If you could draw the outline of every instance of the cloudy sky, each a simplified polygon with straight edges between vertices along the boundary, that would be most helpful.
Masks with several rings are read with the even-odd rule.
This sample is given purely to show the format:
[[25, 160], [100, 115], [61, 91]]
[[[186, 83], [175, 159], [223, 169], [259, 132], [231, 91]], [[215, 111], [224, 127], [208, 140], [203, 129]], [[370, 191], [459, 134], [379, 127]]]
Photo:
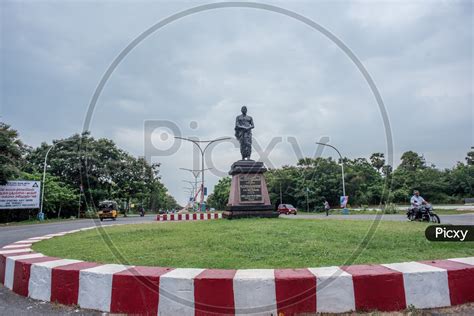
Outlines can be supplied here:
[[[347, 157], [369, 157], [372, 152], [387, 152], [385, 128], [380, 109], [365, 79], [345, 53], [325, 36], [296, 20], [277, 13], [247, 8], [225, 8], [187, 16], [153, 33], [130, 52], [112, 74], [98, 100], [89, 128], [95, 137], [107, 137], [135, 156], [152, 156], [151, 160], [162, 162], [162, 178], [172, 193], [181, 203], [186, 199], [182, 179], [193, 179], [179, 167], [198, 168], [199, 161], [191, 143], [179, 143], [176, 150], [168, 151], [173, 145], [172, 129], [177, 128], [181, 136], [208, 139], [233, 135], [234, 120], [242, 105], [246, 105], [254, 119], [255, 159], [262, 159], [271, 167], [296, 163], [298, 157], [315, 155], [315, 142], [325, 137]], [[463, 159], [473, 142], [473, 6], [472, 1], [350, 1], [266, 2], [299, 13], [320, 24], [345, 43], [364, 65], [377, 85], [388, 113], [393, 139], [395, 165], [404, 151], [413, 149], [440, 168], [450, 167]], [[91, 1], [1, 1], [1, 119], [19, 131], [23, 140], [32, 146], [81, 132], [90, 100], [104, 72], [118, 54], [141, 33], [162, 19], [182, 10], [210, 2], [105, 1], [100, 4]], [[240, 157], [235, 142], [228, 141], [211, 148], [207, 163], [215, 169], [207, 175], [209, 190], [227, 172], [231, 163]], [[151, 141], [145, 142], [145, 124], [152, 126]], [[322, 156], [335, 156], [327, 148]]]

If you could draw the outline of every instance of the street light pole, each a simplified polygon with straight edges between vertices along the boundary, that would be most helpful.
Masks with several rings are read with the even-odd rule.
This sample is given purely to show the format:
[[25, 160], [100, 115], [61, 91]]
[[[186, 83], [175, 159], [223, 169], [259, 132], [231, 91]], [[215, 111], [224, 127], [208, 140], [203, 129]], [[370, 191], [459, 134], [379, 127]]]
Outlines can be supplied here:
[[193, 195], [194, 188], [192, 187], [183, 187], [184, 191], [185, 189], [187, 193], [188, 192], [192, 197]]
[[[205, 181], [204, 183], [205, 178], [204, 171], [205, 170], [204, 165], [204, 156], [205, 152], [209, 147], [212, 143], [225, 140], [231, 139], [230, 137], [218, 138], [219, 139], [201, 141], [177, 136], [174, 138], [179, 139], [191, 142], [195, 144], [197, 146], [201, 153], [201, 199], [200, 204], [201, 202], [201, 208], [202, 208], [204, 201], [204, 191], [205, 185], [204, 187]], [[203, 150], [201, 147], [201, 143], [207, 143]]]
[[[196, 191], [197, 193], [197, 187], [198, 179], [199, 175], [202, 170], [198, 169], [180, 168], [179, 169], [181, 170], [188, 171], [192, 173], [195, 180], [194, 185]], [[194, 205], [196, 201], [195, 196], [195, 194], [193, 194], [193, 211], [194, 209]], [[210, 170], [213, 168], [207, 168], [203, 170]]]
[[339, 155], [341, 160], [342, 180], [343, 192], [343, 196], [346, 196], [345, 185], [344, 167], [344, 164], [342, 156], [339, 150], [335, 147], [331, 145], [325, 143], [317, 142], [315, 143], [317, 144], [330, 147], [334, 149]]
[[195, 185], [196, 184], [192, 181], [186, 180], [181, 180], [184, 182], [191, 184], [191, 185], [194, 191]]
[[275, 179], [278, 180], [279, 186], [279, 197], [280, 203], [279, 203], [280, 205], [283, 204], [282, 191], [282, 181], [283, 177], [281, 175], [279, 170], [277, 169], [276, 168], [277, 176], [276, 175]]
[[[195, 186], [195, 182], [186, 180], [182, 180], [182, 181], [187, 183], [191, 185], [192, 189], [191, 191], [191, 195], [193, 202], [194, 202], [195, 189], [196, 191], [197, 187]], [[193, 210], [194, 208], [194, 203], [193, 204]], [[189, 201], [188, 202], [189, 204]]]
[[42, 220], [44, 216], [43, 213], [43, 203], [44, 197], [45, 183], [45, 179], [47, 164], [47, 158], [51, 150], [55, 145], [53, 144], [47, 151], [45, 157], [43, 169], [42, 185], [41, 198], [40, 212], [39, 216], [40, 220]]
[[42, 186], [41, 197], [40, 214], [39, 212], [40, 219], [41, 221], [44, 217], [43, 210], [43, 205], [45, 186], [45, 180], [47, 165], [47, 160], [49, 153], [57, 144], [62, 143], [68, 141], [70, 141], [70, 139], [64, 139], [66, 140], [59, 141], [55, 143], [53, 142], [51, 146], [47, 151], [45, 157], [43, 169]]
[[279, 181], [280, 195], [280, 204], [282, 204], [282, 191], [281, 180]]
[[[194, 197], [193, 191], [194, 193], [194, 187], [183, 187], [184, 191], [185, 189], [187, 193], [188, 192], [190, 196]], [[194, 198], [193, 199], [194, 201]]]
[[309, 189], [310, 188], [306, 187], [306, 211], [309, 212], [309, 199], [308, 201], [309, 195], [308, 197], [309, 193]]

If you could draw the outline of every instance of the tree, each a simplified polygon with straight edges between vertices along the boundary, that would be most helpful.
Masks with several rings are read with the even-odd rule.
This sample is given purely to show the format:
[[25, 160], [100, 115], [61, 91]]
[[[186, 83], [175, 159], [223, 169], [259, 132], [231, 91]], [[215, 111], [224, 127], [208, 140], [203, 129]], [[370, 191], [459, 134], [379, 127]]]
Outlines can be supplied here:
[[10, 126], [0, 121], [0, 185], [4, 185], [7, 181], [16, 178], [20, 174], [20, 170], [21, 164], [23, 160], [22, 157], [26, 151], [26, 147], [19, 138], [18, 132], [10, 127]]
[[[99, 200], [106, 198], [111, 192], [111, 187], [113, 182], [112, 178], [118, 171], [127, 154], [116, 146], [113, 141], [106, 139], [100, 139], [96, 140], [87, 133], [80, 135], [76, 134], [68, 138], [52, 141], [56, 145], [50, 152], [48, 159], [48, 172], [57, 177], [77, 190], [82, 185], [90, 202], [93, 204]], [[26, 158], [28, 162], [25, 171], [32, 173], [42, 171], [45, 156], [47, 151], [51, 145], [42, 142], [41, 146], [36, 148], [29, 153]]]
[[174, 197], [168, 193], [166, 194], [165, 195], [163, 201], [163, 208], [166, 209], [180, 209], [181, 207], [174, 198]]
[[[67, 184], [59, 180], [59, 178], [51, 175], [47, 172], [44, 185], [44, 202], [43, 211], [46, 215], [46, 218], [64, 217], [77, 216], [78, 204], [78, 194]], [[43, 178], [41, 173], [32, 174], [22, 173], [22, 178], [26, 180], [36, 180], [38, 181]]]
[[[55, 147], [51, 150], [48, 160], [48, 172], [57, 177], [78, 191], [80, 186], [83, 186], [88, 205], [93, 206], [98, 205], [99, 201], [107, 199], [116, 199], [122, 207], [125, 203], [125, 211], [129, 210], [131, 204], [136, 204], [155, 210], [171, 205], [176, 206], [176, 202], [167, 196], [167, 189], [160, 183], [159, 170], [160, 164], [148, 164], [144, 158], [136, 158], [116, 146], [113, 141], [105, 138], [95, 139], [88, 133], [74, 135], [68, 138], [54, 141]], [[41, 172], [43, 165], [44, 157], [50, 146], [44, 143], [39, 147], [34, 149], [27, 156], [28, 163], [25, 169], [29, 172]]]
[[115, 172], [109, 175], [109, 180], [115, 187], [115, 195], [125, 199], [127, 203], [127, 210], [132, 198], [135, 198], [140, 205], [144, 206], [154, 188], [153, 183], [158, 180], [158, 164], [149, 165], [143, 157], [138, 158], [138, 159], [128, 155], [124, 155], [114, 168]]
[[401, 162], [399, 168], [401, 168], [408, 171], [415, 171], [426, 167], [426, 163], [424, 157], [413, 151], [408, 151], [404, 153], [403, 153], [401, 157]]
[[170, 200], [166, 197], [168, 194], [166, 187], [160, 182], [158, 181], [154, 181], [151, 185], [151, 189], [148, 201], [148, 208], [153, 211], [157, 211], [161, 209], [169, 209], [169, 202]]
[[296, 182], [294, 186], [293, 195], [293, 204], [301, 209], [318, 210], [322, 210], [322, 204], [326, 198], [331, 205], [337, 205], [339, 197], [342, 193], [341, 168], [340, 164], [331, 158], [323, 158], [320, 157], [311, 159], [300, 160], [297, 164], [297, 169], [292, 171], [291, 175], [296, 178]]
[[474, 165], [466, 165], [460, 162], [452, 169], [447, 171], [447, 193], [452, 196], [459, 200], [463, 198], [472, 197], [474, 196]]
[[381, 203], [383, 188], [383, 180], [381, 174], [376, 170], [373, 167], [365, 158], [357, 158], [353, 160], [348, 159], [345, 163], [346, 168], [346, 194], [351, 196], [350, 200], [352, 204], [362, 205], [363, 204], [377, 204]]
[[384, 153], [373, 153], [370, 157], [370, 161], [372, 166], [378, 171], [380, 172], [381, 168], [384, 167], [385, 163]]
[[[460, 162], [454, 169], [439, 170], [432, 166], [425, 166], [423, 157], [415, 153], [411, 152], [405, 156], [405, 161], [402, 155], [402, 164], [393, 172], [391, 177], [392, 183], [392, 191], [398, 194], [391, 194], [392, 201], [396, 203], [406, 203], [413, 190], [419, 190], [424, 197], [431, 202], [438, 203], [452, 203], [458, 201], [463, 197], [467, 197], [469, 192], [471, 192], [470, 179], [469, 172], [465, 165]], [[404, 191], [404, 196], [401, 195]]]
[[447, 172], [439, 170], [435, 168], [426, 168], [417, 170], [415, 173], [415, 177], [411, 180], [411, 186], [408, 193], [411, 194], [412, 191], [416, 189], [420, 191], [424, 198], [432, 203], [441, 203], [446, 202], [450, 203], [454, 202], [452, 198], [449, 197], [447, 193], [449, 190], [448, 185]]
[[297, 183], [298, 175], [298, 168], [291, 166], [284, 166], [279, 169], [272, 169], [268, 171], [265, 175], [271, 202], [273, 205], [283, 203], [285, 203], [297, 205], [294, 195]]
[[[436, 203], [453, 203], [474, 195], [474, 165], [459, 163], [452, 169], [439, 170], [433, 166], [426, 166], [423, 156], [413, 152], [403, 153], [401, 164], [394, 171], [391, 165], [386, 165], [382, 154], [372, 154], [370, 162], [364, 158], [357, 158], [353, 159], [343, 158], [345, 169], [346, 194], [350, 196], [349, 202], [353, 205], [375, 205], [385, 201], [384, 197], [395, 203], [408, 203], [413, 189], [418, 189], [427, 200]], [[270, 169], [265, 176], [272, 205], [280, 204], [280, 196], [283, 203], [292, 204], [300, 209], [306, 209], [306, 200], [307, 196], [310, 211], [321, 209], [322, 203], [325, 199], [332, 205], [338, 205], [338, 198], [342, 193], [341, 166], [335, 161], [330, 158], [320, 158], [306, 158], [299, 160], [296, 166], [286, 166], [276, 169]], [[227, 201], [230, 184], [230, 178], [224, 178], [217, 184], [213, 194], [208, 199], [211, 206], [222, 209]], [[391, 184], [390, 192], [383, 191], [387, 182]]]
[[231, 178], [229, 177], [223, 177], [225, 178], [221, 178], [215, 186], [212, 195], [211, 193], [207, 199], [207, 203], [209, 206], [218, 210], [224, 210], [227, 204], [229, 196], [230, 190]]
[[[38, 148], [30, 149], [19, 140], [17, 132], [4, 123], [0, 123], [0, 183], [4, 183], [8, 180], [18, 178], [40, 180], [43, 170], [46, 153], [50, 150], [47, 162], [47, 174], [45, 187], [44, 210], [48, 215], [61, 216], [67, 216], [76, 215], [78, 210], [80, 187], [84, 190], [84, 205], [94, 211], [95, 206], [102, 200], [113, 199], [128, 210], [131, 204], [136, 204], [151, 210], [178, 208], [178, 204], [160, 180], [159, 170], [160, 164], [156, 163], [150, 164], [143, 158], [134, 157], [118, 147], [112, 140], [104, 138], [96, 139], [88, 133], [76, 134], [64, 139], [53, 140], [53, 144], [42, 143]], [[23, 215], [17, 218], [13, 218], [4, 212], [6, 216], [0, 216], [0, 221], [19, 220], [25, 219]]]

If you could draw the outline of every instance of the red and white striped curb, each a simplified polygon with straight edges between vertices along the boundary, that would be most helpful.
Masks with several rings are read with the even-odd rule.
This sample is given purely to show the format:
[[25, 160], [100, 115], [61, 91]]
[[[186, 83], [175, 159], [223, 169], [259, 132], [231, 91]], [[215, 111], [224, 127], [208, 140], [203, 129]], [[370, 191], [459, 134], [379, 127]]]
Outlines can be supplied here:
[[244, 269], [234, 270], [144, 267], [113, 264], [102, 264], [50, 257], [32, 251], [30, 247], [32, 243], [70, 233], [66, 232], [16, 242], [0, 249], [0, 282], [18, 294], [40, 300], [116, 313], [175, 315], [237, 314], [290, 315], [302, 313], [364, 311], [399, 311], [411, 306], [418, 308], [433, 308], [474, 302], [474, 257], [377, 265], [362, 265], [300, 269]]
[[222, 217], [222, 213], [187, 213], [185, 214], [167, 214], [157, 215], [157, 221], [187, 221], [206, 220], [221, 219]]

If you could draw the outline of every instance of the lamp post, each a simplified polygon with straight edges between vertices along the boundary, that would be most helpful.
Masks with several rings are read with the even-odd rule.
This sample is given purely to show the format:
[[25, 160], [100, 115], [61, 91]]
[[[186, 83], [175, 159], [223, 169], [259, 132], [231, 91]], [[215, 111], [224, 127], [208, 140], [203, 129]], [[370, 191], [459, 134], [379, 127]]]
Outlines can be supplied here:
[[282, 184], [282, 180], [285, 179], [280, 173], [280, 171], [279, 169], [275, 169], [275, 171], [276, 175], [274, 177], [275, 181], [278, 181], [279, 189], [279, 199], [280, 203], [278, 204], [283, 204]]
[[309, 212], [309, 189], [310, 188], [306, 187], [306, 212]]
[[[192, 173], [195, 180], [194, 185], [196, 191], [197, 193], [197, 184], [199, 175], [202, 170], [198, 169], [180, 168], [178, 169], [182, 170], [187, 171]], [[196, 201], [195, 202], [195, 197], [193, 193], [193, 211], [195, 207], [194, 205]], [[207, 168], [203, 170], [210, 170], [213, 168]]]
[[279, 194], [280, 192], [280, 204], [282, 204], [282, 191], [281, 180], [279, 184], [279, 190], [280, 188], [279, 192], [280, 190]]
[[194, 191], [195, 188], [195, 183], [193, 181], [185, 180], [181, 180], [184, 182], [189, 183], [192, 187]]
[[[332, 148], [339, 154], [341, 162], [342, 180], [343, 191], [343, 195], [344, 197], [346, 196], [345, 185], [344, 166], [343, 158], [339, 150], [335, 147], [331, 145], [325, 143], [317, 142], [315, 143], [317, 144], [330, 147]], [[345, 209], [344, 207], [344, 211], [347, 211], [346, 207]]]
[[62, 140], [55, 143], [53, 142], [51, 146], [48, 149], [45, 156], [44, 164], [43, 168], [42, 185], [41, 198], [41, 202], [39, 216], [40, 220], [43, 220], [44, 218], [43, 209], [43, 205], [45, 186], [45, 180], [47, 165], [47, 160], [49, 153], [56, 145], [67, 141], [71, 141], [71, 139], [64, 139], [66, 140]]
[[[182, 180], [182, 181], [187, 183], [191, 185], [191, 189], [192, 188], [190, 193], [193, 201], [193, 211], [194, 209], [194, 200], [195, 190], [198, 188], [195, 186], [195, 182], [186, 180]], [[189, 204], [189, 201], [188, 202]]]
[[[177, 136], [174, 138], [179, 139], [191, 142], [195, 144], [197, 146], [201, 153], [201, 202], [200, 200], [201, 206], [201, 211], [205, 211], [202, 209], [204, 205], [204, 187], [205, 189], [204, 183], [205, 185], [204, 178], [205, 180], [204, 173], [205, 170], [204, 165], [204, 156], [205, 152], [209, 147], [211, 144], [220, 141], [231, 139], [230, 137], [218, 138], [219, 139], [209, 140], [203, 140], [203, 141], [186, 138]], [[201, 146], [202, 143], [207, 143], [203, 150]]]
[[276, 177], [278, 178], [274, 178], [278, 180], [279, 186], [279, 197], [280, 203], [278, 204], [283, 204], [282, 193], [282, 181], [281, 177]]
[[190, 196], [193, 196], [194, 188], [192, 187], [182, 187], [182, 189], [186, 191], [186, 192], [190, 194]]

